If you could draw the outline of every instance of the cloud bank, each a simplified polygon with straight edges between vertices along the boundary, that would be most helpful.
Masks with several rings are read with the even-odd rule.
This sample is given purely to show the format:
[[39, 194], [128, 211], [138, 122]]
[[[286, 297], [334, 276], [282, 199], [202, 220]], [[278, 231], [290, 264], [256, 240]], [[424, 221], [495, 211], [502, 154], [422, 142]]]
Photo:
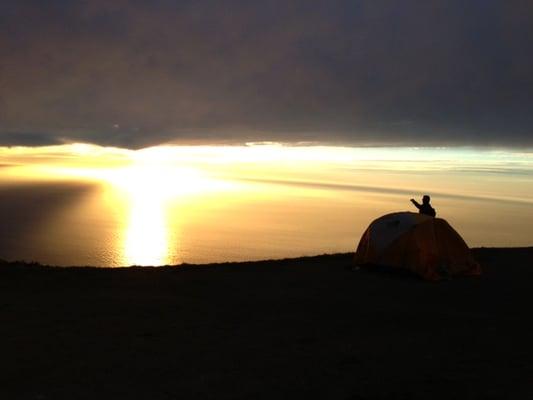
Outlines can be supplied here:
[[0, 145], [36, 145], [75, 141], [136, 148], [167, 142], [202, 143], [265, 141], [339, 143], [359, 145], [484, 145], [533, 146], [533, 51], [533, 3], [525, 0], [418, 1], [366, 0], [291, 1], [187, 0], [118, 1], [4, 0], [0, 5]]

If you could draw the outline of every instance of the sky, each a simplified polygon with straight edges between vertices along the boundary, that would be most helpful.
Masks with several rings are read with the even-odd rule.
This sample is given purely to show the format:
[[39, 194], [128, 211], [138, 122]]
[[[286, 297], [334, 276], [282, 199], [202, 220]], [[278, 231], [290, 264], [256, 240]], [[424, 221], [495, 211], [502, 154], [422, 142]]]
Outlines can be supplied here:
[[134, 149], [166, 143], [189, 144], [222, 144], [260, 141], [365, 146], [484, 146], [533, 147], [533, 2], [526, 0], [326, 0], [263, 1], [225, 0], [113, 0], [3, 0], [0, 4], [0, 146], [33, 146], [80, 142]]

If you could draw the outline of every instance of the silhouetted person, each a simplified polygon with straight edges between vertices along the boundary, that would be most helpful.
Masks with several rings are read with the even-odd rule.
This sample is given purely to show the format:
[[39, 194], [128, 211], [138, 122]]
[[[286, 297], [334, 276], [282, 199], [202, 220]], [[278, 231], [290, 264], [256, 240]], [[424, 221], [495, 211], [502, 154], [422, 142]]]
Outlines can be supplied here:
[[436, 212], [434, 208], [430, 205], [430, 196], [426, 195], [424, 195], [422, 200], [422, 204], [419, 203], [413, 199], [409, 200], [418, 208], [420, 214], [424, 214], [429, 216], [434, 217], [436, 216]]

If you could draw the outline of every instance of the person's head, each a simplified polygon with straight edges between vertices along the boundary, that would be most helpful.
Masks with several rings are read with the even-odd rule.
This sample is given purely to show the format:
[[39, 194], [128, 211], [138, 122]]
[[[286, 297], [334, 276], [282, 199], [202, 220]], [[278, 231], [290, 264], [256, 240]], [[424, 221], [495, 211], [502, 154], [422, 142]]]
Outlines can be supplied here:
[[429, 204], [430, 200], [430, 196], [428, 195], [424, 195], [422, 199], [424, 205], [425, 204]]

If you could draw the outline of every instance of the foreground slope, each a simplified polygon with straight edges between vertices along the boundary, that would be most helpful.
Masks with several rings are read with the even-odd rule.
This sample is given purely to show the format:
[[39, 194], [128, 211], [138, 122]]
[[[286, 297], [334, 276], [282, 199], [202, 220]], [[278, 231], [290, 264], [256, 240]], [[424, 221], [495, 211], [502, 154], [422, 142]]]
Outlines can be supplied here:
[[338, 399], [479, 399], [533, 397], [533, 357], [530, 331], [526, 328], [530, 312], [530, 295], [533, 278], [533, 249], [476, 249], [473, 253], [485, 271], [481, 277], [457, 279], [431, 284], [410, 275], [379, 271], [350, 271], [352, 254], [314, 257], [290, 260], [191, 267], [107, 269], [58, 268], [0, 265], [0, 399], [72, 399], [273, 398], [316, 397]]

